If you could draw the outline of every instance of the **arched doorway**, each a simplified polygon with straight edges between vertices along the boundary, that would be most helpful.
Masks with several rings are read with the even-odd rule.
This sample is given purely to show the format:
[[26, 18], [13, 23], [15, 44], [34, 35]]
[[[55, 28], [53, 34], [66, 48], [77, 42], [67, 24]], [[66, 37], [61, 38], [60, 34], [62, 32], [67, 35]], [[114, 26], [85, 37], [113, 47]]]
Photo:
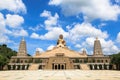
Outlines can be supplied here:
[[91, 71], [93, 69], [91, 64], [90, 66], [89, 64]]
[[94, 68], [96, 71], [97, 69], [97, 65], [95, 63]]
[[58, 69], [60, 69], [60, 64], [58, 64]]
[[62, 64], [61, 69], [64, 69], [64, 65], [63, 66]]
[[57, 69], [57, 65], [55, 65], [55, 71]]

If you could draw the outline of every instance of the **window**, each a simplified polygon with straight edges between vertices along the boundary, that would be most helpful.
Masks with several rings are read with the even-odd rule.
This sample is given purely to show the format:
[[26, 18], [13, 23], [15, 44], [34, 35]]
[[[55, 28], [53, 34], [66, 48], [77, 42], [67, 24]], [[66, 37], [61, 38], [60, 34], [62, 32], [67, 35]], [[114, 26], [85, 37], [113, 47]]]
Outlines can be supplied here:
[[21, 63], [23, 63], [23, 60], [21, 60]]
[[108, 62], [108, 60], [105, 61]]
[[97, 60], [98, 63], [100, 63], [100, 60]]

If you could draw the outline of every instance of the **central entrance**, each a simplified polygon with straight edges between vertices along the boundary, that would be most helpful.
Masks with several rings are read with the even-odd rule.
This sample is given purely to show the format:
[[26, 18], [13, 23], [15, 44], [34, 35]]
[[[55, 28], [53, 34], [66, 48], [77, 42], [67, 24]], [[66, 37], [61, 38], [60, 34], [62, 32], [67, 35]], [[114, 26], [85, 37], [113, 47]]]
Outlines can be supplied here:
[[52, 65], [52, 69], [55, 70], [65, 70], [66, 68], [66, 64], [59, 64], [53, 63]]

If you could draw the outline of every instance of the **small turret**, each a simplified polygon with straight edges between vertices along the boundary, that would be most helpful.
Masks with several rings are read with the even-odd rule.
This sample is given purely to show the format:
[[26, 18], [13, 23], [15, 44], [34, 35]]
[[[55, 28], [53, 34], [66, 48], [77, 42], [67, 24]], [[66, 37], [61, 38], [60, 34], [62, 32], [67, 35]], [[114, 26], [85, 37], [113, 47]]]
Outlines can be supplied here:
[[86, 50], [84, 48], [82, 52], [84, 54], [82, 55], [87, 55]]

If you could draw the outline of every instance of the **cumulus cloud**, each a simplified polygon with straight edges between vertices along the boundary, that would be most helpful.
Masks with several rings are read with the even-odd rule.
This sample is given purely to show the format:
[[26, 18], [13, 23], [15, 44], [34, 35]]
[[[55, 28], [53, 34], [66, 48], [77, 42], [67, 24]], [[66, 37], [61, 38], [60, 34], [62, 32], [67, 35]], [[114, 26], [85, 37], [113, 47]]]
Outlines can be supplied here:
[[49, 40], [55, 40], [59, 38], [57, 37], [61, 34], [65, 35], [63, 36], [66, 37], [68, 36], [68, 33], [64, 31], [61, 27], [53, 27], [55, 28], [51, 28], [53, 29], [51, 30], [45, 34], [40, 36], [40, 39], [46, 40], [44, 39]]
[[16, 15], [7, 14], [6, 17], [6, 24], [10, 27], [15, 28], [21, 26], [24, 22], [24, 18], [22, 16]]
[[42, 24], [38, 24], [38, 25], [30, 27], [28, 28], [33, 31], [37, 31], [41, 30], [44, 26]]
[[62, 1], [63, 0], [50, 0], [49, 5], [59, 5]]
[[96, 28], [89, 23], [84, 23], [84, 22], [80, 24], [79, 23], [75, 24], [73, 28], [69, 31], [70, 34], [70, 38], [74, 41], [80, 40], [82, 37], [98, 37], [99, 36], [101, 38], [108, 38], [108, 36], [107, 32], [104, 32], [99, 29]]
[[117, 20], [118, 16], [120, 13], [120, 6], [116, 4], [111, 4], [110, 0], [90, 0], [92, 1], [84, 0], [50, 0], [49, 5], [53, 5], [60, 6], [62, 10], [62, 12], [65, 16], [69, 16], [78, 15], [81, 13], [85, 16], [86, 16], [88, 21], [90, 20], [99, 19], [107, 21], [108, 20]]
[[26, 13], [27, 12], [26, 7], [23, 2], [22, 0], [9, 0], [11, 1], [7, 0], [1, 0], [0, 3], [0, 10], [8, 10], [15, 13], [21, 13], [19, 12]]
[[28, 36], [28, 32], [26, 30], [22, 29], [17, 29], [13, 30], [11, 35], [16, 36], [14, 37], [23, 36]]
[[76, 48], [80, 48], [83, 47], [79, 44], [76, 44], [75, 46]]
[[36, 51], [43, 52], [45, 51], [41, 48], [36, 48]]
[[11, 42], [11, 41], [6, 34], [10, 32], [10, 31], [6, 29], [6, 26], [4, 17], [2, 13], [0, 13], [0, 43], [6, 43]]
[[48, 46], [47, 50], [51, 50], [56, 46], [53, 45], [49, 45], [51, 46]]
[[3, 15], [4, 14], [0, 13], [0, 33], [5, 32], [5, 27], [6, 23], [5, 25], [5, 20]]
[[40, 39], [40, 38], [39, 34], [35, 33], [32, 33], [30, 37], [36, 39]]
[[46, 30], [50, 30], [57, 25], [58, 20], [59, 18], [59, 16], [56, 12], [54, 16], [53, 17], [50, 11], [48, 11], [44, 10], [43, 13], [40, 14], [41, 17], [46, 17], [48, 19], [44, 21], [44, 23]]
[[5, 35], [0, 33], [0, 43], [8, 43], [12, 42], [9, 38], [9, 37]]
[[53, 27], [55, 28], [51, 28], [53, 29], [49, 31], [43, 35], [40, 35], [36, 33], [32, 33], [31, 36], [31, 38], [37, 39], [48, 40], [55, 40], [59, 38], [57, 37], [61, 34], [63, 34], [65, 38], [66, 37], [68, 36], [68, 33], [64, 31], [61, 27]]
[[50, 11], [48, 11], [44, 10], [43, 13], [40, 14], [41, 17], [46, 17], [47, 18], [44, 22], [45, 30], [47, 30], [47, 32], [45, 34], [41, 35], [36, 33], [32, 33], [31, 38], [37, 39], [48, 40], [56, 40], [60, 34], [63, 34], [66, 38], [68, 35], [69, 34], [65, 31], [64, 30], [62, 27], [60, 27], [58, 23], [59, 16], [56, 12], [54, 16], [53, 17]]
[[120, 31], [117, 35], [117, 42], [120, 43]]

